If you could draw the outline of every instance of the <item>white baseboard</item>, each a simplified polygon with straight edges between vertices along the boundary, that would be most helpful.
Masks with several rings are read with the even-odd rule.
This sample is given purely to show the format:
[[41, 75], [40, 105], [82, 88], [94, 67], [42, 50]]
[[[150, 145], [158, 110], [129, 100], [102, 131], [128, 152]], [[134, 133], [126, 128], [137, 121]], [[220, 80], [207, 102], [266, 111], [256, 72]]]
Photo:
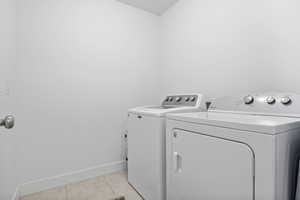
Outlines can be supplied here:
[[46, 178], [35, 181], [30, 182], [23, 184], [18, 187], [18, 193], [17, 197], [35, 193], [61, 186], [68, 184], [73, 183], [103, 175], [111, 173], [118, 171], [125, 170], [126, 165], [124, 161], [117, 161], [119, 162], [115, 162], [106, 164], [77, 171], [60, 175], [54, 177]]

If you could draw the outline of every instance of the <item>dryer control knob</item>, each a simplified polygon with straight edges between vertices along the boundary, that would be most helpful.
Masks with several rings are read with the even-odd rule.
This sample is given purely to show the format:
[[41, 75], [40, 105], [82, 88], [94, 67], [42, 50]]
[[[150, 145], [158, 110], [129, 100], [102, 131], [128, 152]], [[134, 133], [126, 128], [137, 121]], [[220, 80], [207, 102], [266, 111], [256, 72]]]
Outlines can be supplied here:
[[191, 101], [194, 102], [196, 99], [196, 97], [191, 97]]
[[191, 99], [188, 97], [186, 97], [185, 100], [187, 102]]
[[244, 103], [247, 104], [252, 104], [254, 101], [254, 97], [250, 95], [248, 95], [244, 97]]
[[273, 104], [277, 101], [276, 100], [274, 97], [270, 96], [266, 98], [266, 102], [269, 104]]
[[286, 96], [281, 98], [281, 103], [285, 105], [290, 104], [292, 101], [290, 97]]

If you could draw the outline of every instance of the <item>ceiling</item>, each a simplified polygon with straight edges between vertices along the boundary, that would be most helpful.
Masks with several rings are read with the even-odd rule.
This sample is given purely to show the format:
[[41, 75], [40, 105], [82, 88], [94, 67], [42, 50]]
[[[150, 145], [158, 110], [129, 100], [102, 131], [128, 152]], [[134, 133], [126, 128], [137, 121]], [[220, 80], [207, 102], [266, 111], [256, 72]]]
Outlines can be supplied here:
[[117, 0], [119, 1], [127, 4], [153, 13], [157, 15], [161, 15], [162, 14], [170, 7], [176, 2], [179, 0]]

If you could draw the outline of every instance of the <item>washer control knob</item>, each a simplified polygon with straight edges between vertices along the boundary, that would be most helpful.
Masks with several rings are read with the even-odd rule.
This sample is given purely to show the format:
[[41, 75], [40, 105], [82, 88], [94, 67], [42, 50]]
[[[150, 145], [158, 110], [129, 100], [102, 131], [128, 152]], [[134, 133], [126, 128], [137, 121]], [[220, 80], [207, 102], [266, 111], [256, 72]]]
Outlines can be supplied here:
[[285, 105], [290, 104], [292, 101], [290, 97], [286, 96], [281, 98], [281, 103]]
[[169, 101], [173, 102], [171, 101], [173, 101], [173, 97], [169, 97]]
[[266, 98], [266, 102], [269, 104], [273, 104], [277, 101], [276, 100], [274, 97], [270, 96]]
[[169, 97], [168, 97], [164, 100], [168, 102], [169, 101]]
[[186, 97], [185, 100], [187, 102], [191, 99], [188, 97]]
[[196, 99], [197, 98], [193, 96], [192, 98], [191, 96], [191, 100], [193, 103]]
[[177, 97], [176, 100], [176, 102], [180, 102], [182, 98], [181, 97]]
[[250, 95], [248, 95], [244, 97], [244, 103], [247, 104], [252, 104], [254, 101], [254, 97]]

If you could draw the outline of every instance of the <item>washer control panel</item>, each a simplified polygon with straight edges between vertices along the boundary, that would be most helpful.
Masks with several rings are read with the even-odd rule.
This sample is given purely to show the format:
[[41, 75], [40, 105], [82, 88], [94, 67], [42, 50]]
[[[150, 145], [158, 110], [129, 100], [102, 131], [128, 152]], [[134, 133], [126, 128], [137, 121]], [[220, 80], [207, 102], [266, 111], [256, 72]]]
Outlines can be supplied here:
[[213, 101], [209, 109], [209, 110], [214, 111], [226, 111], [243, 112], [271, 114], [280, 115], [287, 116], [285, 115], [292, 116], [289, 114], [296, 115], [300, 115], [300, 95], [291, 93], [264, 93], [262, 94], [249, 94], [237, 96], [230, 96], [218, 98]]
[[198, 95], [174, 95], [172, 96], [167, 96], [163, 102], [162, 105], [165, 106], [196, 106], [198, 101], [199, 97]]

